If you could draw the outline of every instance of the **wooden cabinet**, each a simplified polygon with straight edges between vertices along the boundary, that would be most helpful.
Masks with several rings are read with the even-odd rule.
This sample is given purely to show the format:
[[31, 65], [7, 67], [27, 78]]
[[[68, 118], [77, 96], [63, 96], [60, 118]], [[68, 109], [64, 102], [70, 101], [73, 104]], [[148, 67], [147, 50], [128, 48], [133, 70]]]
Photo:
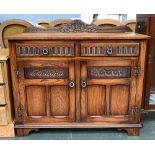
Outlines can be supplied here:
[[14, 122], [13, 105], [12, 92], [10, 71], [9, 68], [10, 63], [9, 62], [9, 50], [7, 49], [0, 49], [0, 137], [14, 137]]
[[149, 41], [148, 40], [147, 53], [146, 70], [145, 80], [144, 85], [143, 105], [142, 107], [145, 111], [146, 112], [154, 112], [155, 110], [155, 102], [154, 104], [150, 104], [150, 94], [154, 96], [155, 94], [155, 59], [155, 46], [154, 48], [155, 40], [154, 41], [155, 33], [155, 15], [153, 14], [137, 14], [137, 21], [136, 32], [139, 33], [149, 35], [151, 37]]
[[[9, 37], [10, 50], [11, 56], [11, 68], [13, 83], [13, 89], [15, 106], [16, 122], [17, 135], [26, 135], [32, 130], [36, 130], [39, 128], [108, 128], [110, 127], [123, 129], [127, 131], [129, 135], [139, 135], [139, 128], [142, 127], [141, 120], [141, 106], [143, 85], [143, 81], [145, 69], [146, 41], [149, 37], [144, 35], [129, 33], [98, 33], [90, 32], [96, 28], [96, 26], [88, 32], [83, 33], [86, 29], [81, 32], [84, 26], [89, 28], [89, 25], [80, 22], [72, 21], [69, 25], [65, 25], [62, 34], [61, 30], [62, 26], [56, 28], [61, 32], [51, 32], [51, 29], [38, 33], [27, 33]], [[69, 30], [75, 26], [76, 33], [69, 33], [67, 27], [73, 23], [73, 27], [69, 27]], [[103, 29], [97, 27], [100, 31]]]

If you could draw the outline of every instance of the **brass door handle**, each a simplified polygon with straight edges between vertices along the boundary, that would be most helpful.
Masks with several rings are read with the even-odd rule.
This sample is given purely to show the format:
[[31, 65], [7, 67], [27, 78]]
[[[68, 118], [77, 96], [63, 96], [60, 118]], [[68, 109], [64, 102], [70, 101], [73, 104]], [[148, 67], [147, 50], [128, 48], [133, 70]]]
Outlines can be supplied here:
[[74, 80], [70, 80], [69, 83], [69, 87], [72, 88], [76, 85], [75, 84]]
[[81, 80], [81, 87], [84, 88], [87, 86], [86, 80]]

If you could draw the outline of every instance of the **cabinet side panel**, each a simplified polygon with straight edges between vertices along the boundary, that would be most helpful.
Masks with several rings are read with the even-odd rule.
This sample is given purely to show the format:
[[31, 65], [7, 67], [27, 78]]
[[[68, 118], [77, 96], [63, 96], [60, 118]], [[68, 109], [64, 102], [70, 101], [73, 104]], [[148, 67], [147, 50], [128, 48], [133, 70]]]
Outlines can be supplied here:
[[7, 113], [6, 106], [0, 106], [0, 125], [7, 125], [8, 123], [7, 117]]
[[5, 105], [6, 104], [4, 91], [5, 87], [6, 86], [0, 85], [0, 105]]
[[26, 91], [27, 107], [28, 112], [27, 110], [28, 117], [29, 116], [45, 116], [46, 114], [46, 88], [43, 86], [30, 86], [26, 87]]
[[54, 116], [68, 116], [69, 114], [69, 93], [68, 86], [52, 86], [51, 89], [51, 115]]
[[125, 85], [114, 85], [116, 86], [111, 86], [111, 97], [110, 112], [111, 115], [126, 115], [128, 114], [129, 102], [129, 86]]
[[95, 116], [99, 116], [104, 115], [105, 111], [105, 87], [96, 85], [92, 86], [88, 86], [88, 115]]
[[3, 84], [3, 78], [2, 67], [2, 63], [0, 63], [0, 84]]

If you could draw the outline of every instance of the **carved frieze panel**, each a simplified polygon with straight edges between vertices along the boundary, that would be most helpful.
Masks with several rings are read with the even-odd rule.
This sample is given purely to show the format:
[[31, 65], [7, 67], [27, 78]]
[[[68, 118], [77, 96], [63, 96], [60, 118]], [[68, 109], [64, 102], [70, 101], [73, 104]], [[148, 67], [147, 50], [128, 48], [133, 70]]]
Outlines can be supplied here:
[[129, 78], [131, 77], [130, 68], [131, 67], [126, 67], [112, 66], [108, 67], [110, 66], [96, 66], [92, 67], [93, 66], [87, 68], [87, 72], [88, 78], [93, 79], [99, 79], [114, 78]]
[[81, 56], [138, 56], [139, 54], [139, 43], [110, 43], [112, 44], [108, 43], [98, 43], [94, 44], [82, 44], [81, 47]]
[[50, 27], [45, 29], [45, 28], [31, 27], [26, 28], [24, 32], [27, 33], [44, 33], [53, 32], [70, 33], [85, 33], [83, 32], [90, 33], [109, 33], [107, 32], [114, 33], [119, 33], [128, 32], [132, 32], [132, 30], [128, 27], [124, 25], [122, 26], [111, 27], [107, 27], [97, 26], [93, 24], [89, 24], [82, 22], [84, 21], [78, 20], [74, 20], [69, 23], [65, 23], [60, 25], [56, 27]]
[[34, 44], [23, 44], [17, 43], [16, 46], [16, 53], [18, 57], [27, 56], [33, 57], [33, 56], [37, 57], [38, 56], [74, 56], [74, 44], [40, 44], [42, 43]]
[[45, 67], [25, 67], [24, 70], [25, 78], [28, 79], [63, 79], [68, 78], [69, 74], [68, 76], [68, 69], [67, 67], [61, 68]]

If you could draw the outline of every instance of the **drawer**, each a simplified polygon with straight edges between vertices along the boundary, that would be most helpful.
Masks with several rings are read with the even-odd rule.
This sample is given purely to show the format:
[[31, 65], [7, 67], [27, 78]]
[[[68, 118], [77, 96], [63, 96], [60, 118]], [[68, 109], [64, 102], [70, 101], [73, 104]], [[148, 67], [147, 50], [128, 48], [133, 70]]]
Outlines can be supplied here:
[[49, 57], [54, 56], [59, 57], [63, 56], [64, 58], [64, 56], [68, 57], [70, 56], [74, 56], [75, 52], [74, 54], [74, 43], [26, 43], [28, 44], [24, 43], [17, 43], [16, 46], [16, 53], [17, 57], [27, 57], [25, 56], [32, 57]]
[[3, 79], [2, 70], [2, 63], [0, 63], [0, 84], [3, 84], [4, 83]]
[[8, 124], [7, 115], [7, 107], [5, 106], [0, 106], [0, 125], [7, 125]]
[[82, 43], [81, 46], [81, 56], [139, 56], [139, 43]]
[[5, 97], [4, 85], [0, 85], [0, 105], [5, 105], [6, 104]]

